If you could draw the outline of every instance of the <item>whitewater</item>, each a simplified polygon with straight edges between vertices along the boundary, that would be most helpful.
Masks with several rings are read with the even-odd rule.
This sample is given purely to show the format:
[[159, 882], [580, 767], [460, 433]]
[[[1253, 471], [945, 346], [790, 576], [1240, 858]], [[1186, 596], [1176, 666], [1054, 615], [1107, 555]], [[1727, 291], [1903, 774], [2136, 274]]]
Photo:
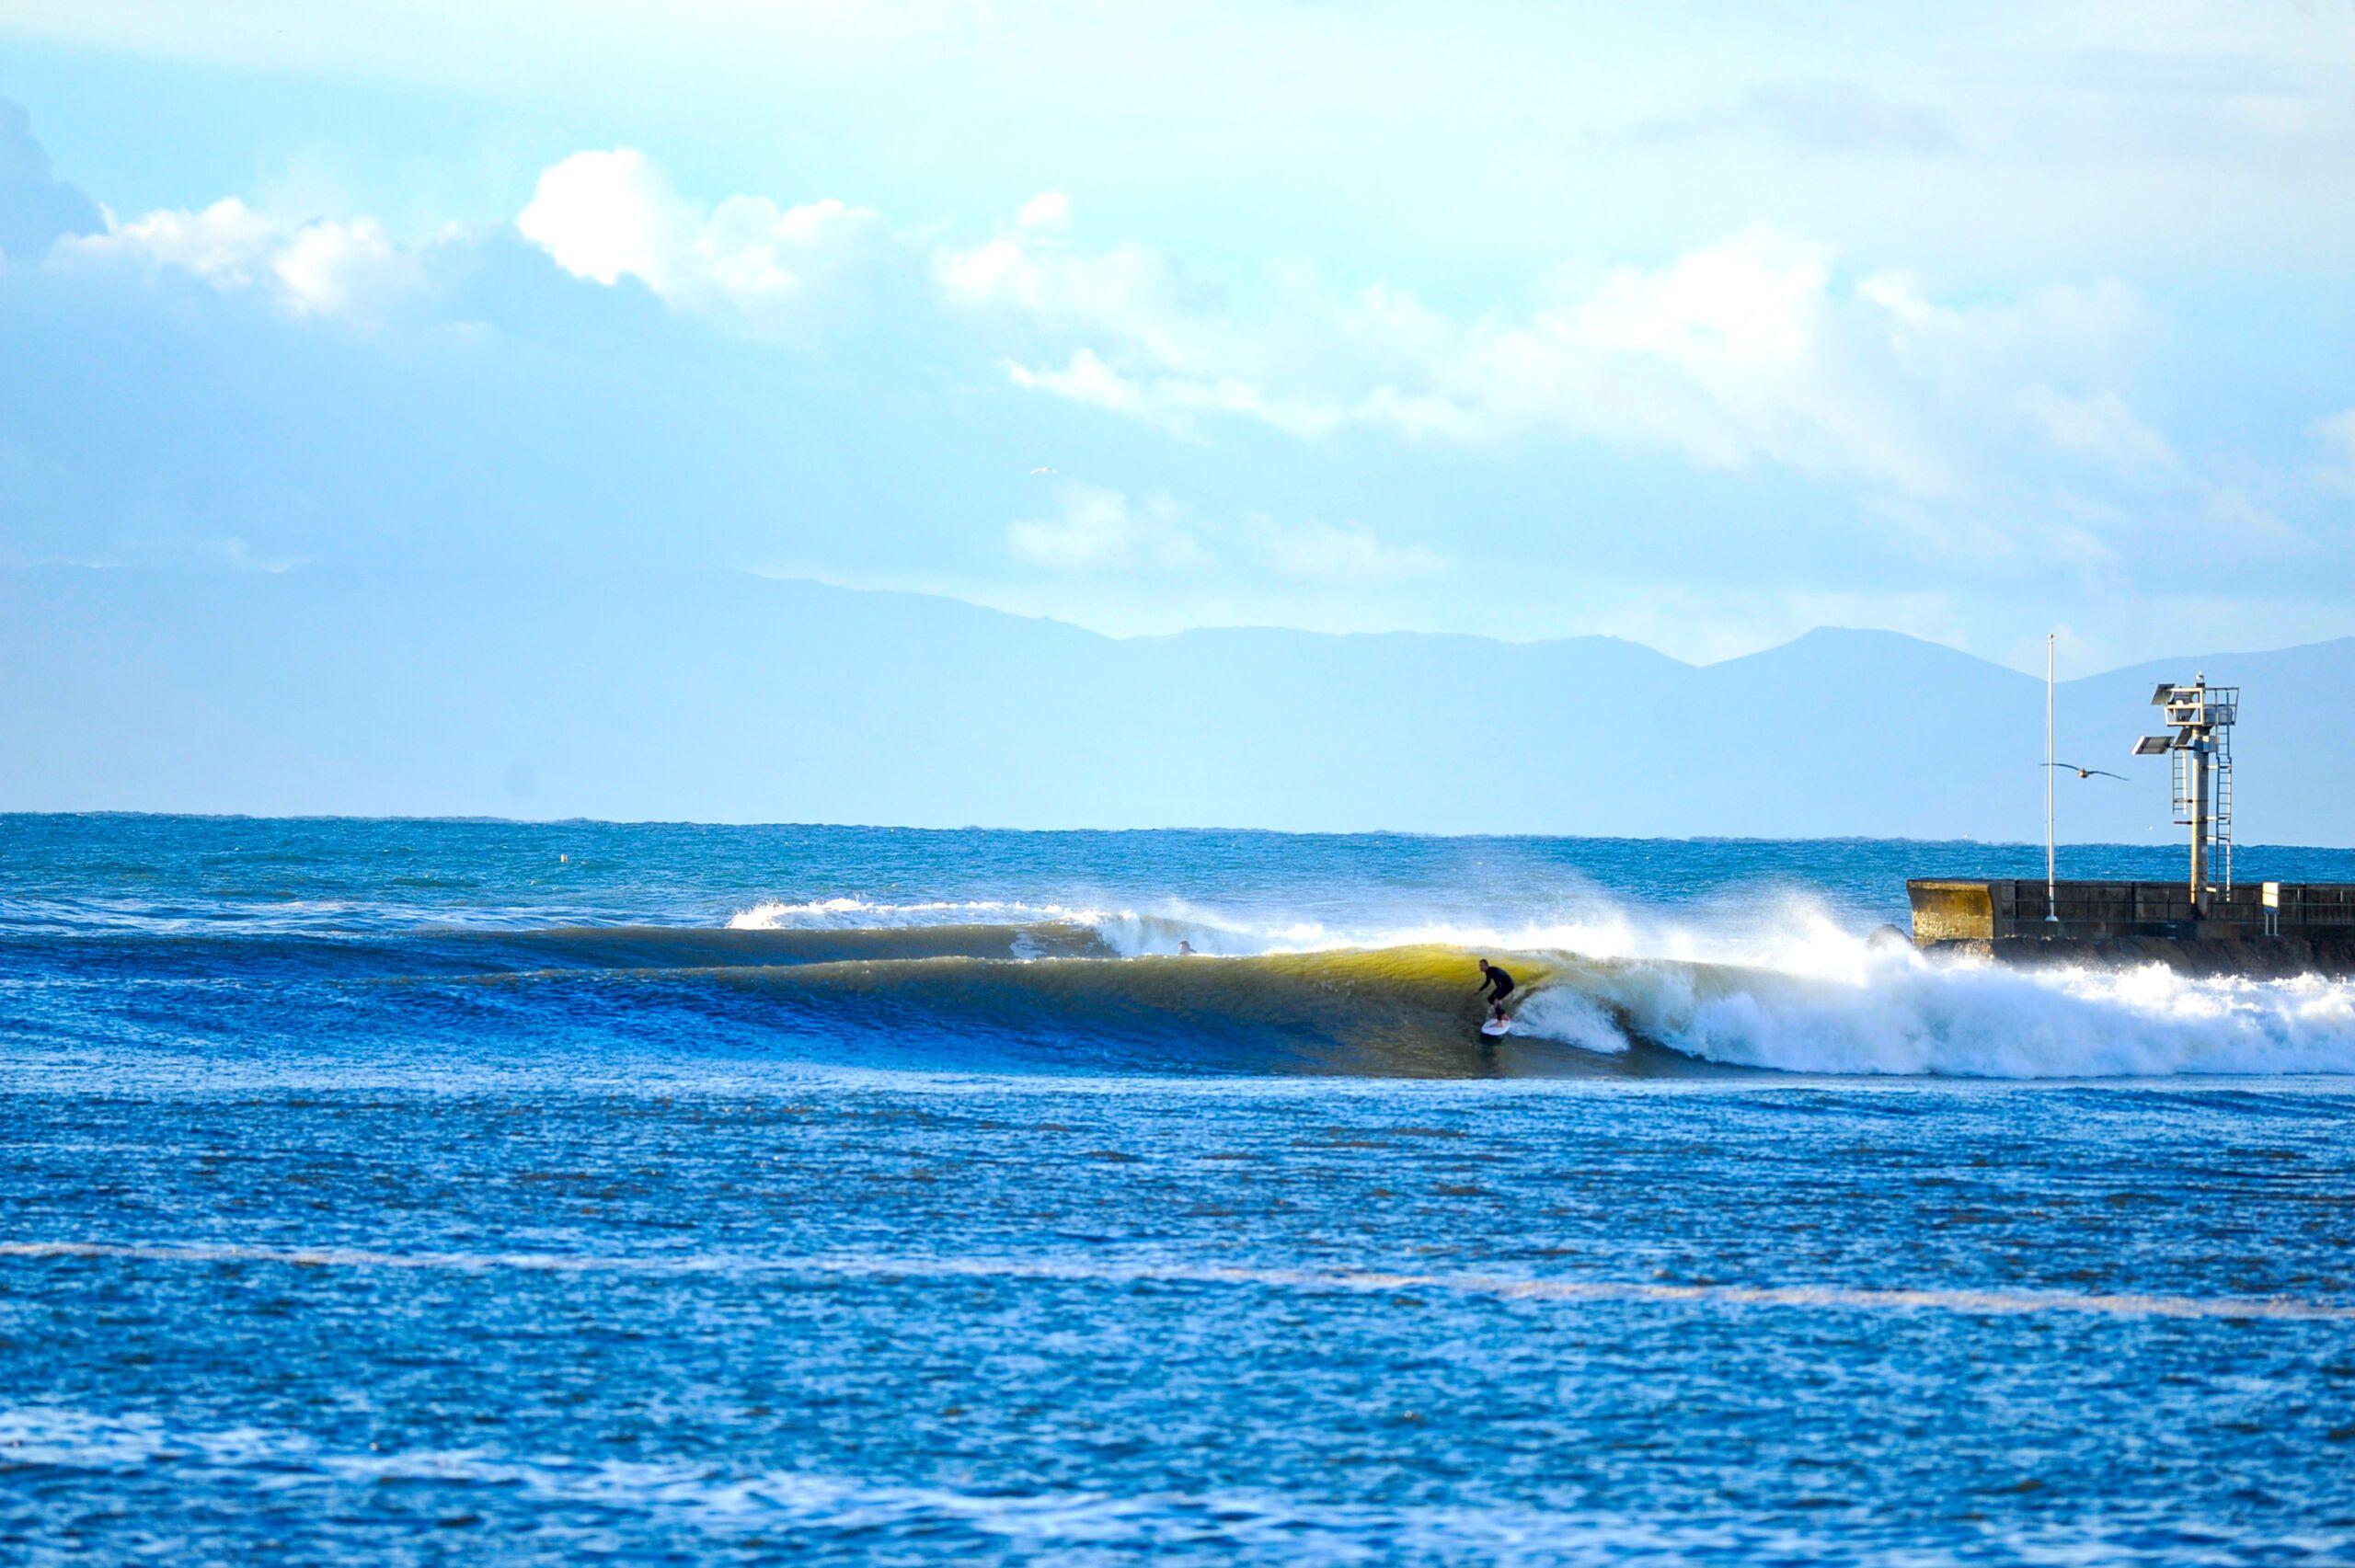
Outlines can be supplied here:
[[[981, 901], [907, 904], [842, 898], [796, 905], [768, 900], [730, 916], [731, 930], [907, 933], [999, 930], [1009, 962], [1175, 956], [1183, 944], [1207, 961], [1200, 968], [1138, 975], [1135, 995], [1162, 994], [1200, 1021], [1216, 1017], [1219, 1001], [1274, 975], [1290, 975], [1338, 1025], [1367, 989], [1360, 976], [1383, 970], [1427, 974], [1436, 1001], [1472, 972], [1471, 955], [1495, 956], [1523, 979], [1516, 1020], [1522, 1035], [1614, 1056], [1645, 1041], [1705, 1061], [1786, 1071], [2042, 1078], [2355, 1072], [2355, 983], [2315, 976], [2280, 980], [2182, 977], [2162, 967], [2014, 968], [1980, 959], [1928, 959], [1882, 928], [1844, 929], [1821, 900], [1779, 891], [1744, 911], [1646, 920], [1593, 894], [1575, 921], [1501, 927], [1367, 921], [1338, 930], [1316, 921], [1239, 921], [1175, 902], [1147, 912]], [[1434, 1028], [1451, 1028], [1463, 1007], [1434, 1007]], [[1040, 986], [1042, 1013], [1056, 1006], [1050, 986]]]
[[[98, 818], [13, 819], [0, 893], [0, 1021], [38, 1031], [54, 1004], [94, 1005], [98, 1034], [123, 1028], [129, 1015], [77, 986], [100, 976], [180, 988], [189, 1014], [141, 1013], [164, 1035], [252, 1000], [261, 987], [346, 1013], [363, 985], [398, 1026], [463, 1038], [496, 996], [495, 1054], [561, 1020], [556, 1049], [591, 1035], [662, 1045], [679, 1038], [871, 1068], [1432, 1076], [1649, 1075], [1698, 1070], [2035, 1080], [2355, 1074], [2355, 985], [2342, 979], [2188, 978], [2158, 967], [2025, 968], [1923, 957], [1899, 934], [1906, 875], [2012, 869], [2024, 852], [1976, 845], [1651, 843], [1215, 834], [1017, 834]], [[1474, 1049], [1477, 956], [1502, 961], [1520, 981], [1514, 1034], [1490, 1053]], [[2249, 850], [2291, 876], [2347, 875], [2343, 852]], [[2084, 850], [2082, 874], [2148, 872], [2165, 861], [2153, 851]], [[275, 1020], [223, 1017], [224, 1037], [250, 1047], [277, 1036]]]
[[[2345, 982], [1931, 963], [1891, 936], [1907, 875], [2023, 875], [2042, 859], [2023, 846], [1079, 833], [96, 816], [0, 818], [0, 1557], [9, 1561], [672, 1562], [2215, 1563], [2355, 1562], [2355, 994]], [[2355, 880], [2355, 854], [2242, 848], [2246, 875]], [[2066, 851], [2083, 876], [2171, 876], [2171, 853], [2119, 846]], [[1476, 956], [1517, 979], [1514, 1034], [1481, 1040]]]

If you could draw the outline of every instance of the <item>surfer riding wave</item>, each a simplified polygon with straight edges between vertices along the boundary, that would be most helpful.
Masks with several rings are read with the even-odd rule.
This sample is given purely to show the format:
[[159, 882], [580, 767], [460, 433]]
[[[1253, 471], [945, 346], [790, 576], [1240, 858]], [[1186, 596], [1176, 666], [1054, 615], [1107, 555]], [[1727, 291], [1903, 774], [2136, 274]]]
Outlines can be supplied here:
[[[1779, 947], [1695, 928], [1604, 934], [1627, 953], [1584, 952], [1586, 931], [1531, 931], [1501, 967], [1495, 936], [1460, 946], [1410, 929], [1296, 949], [1297, 926], [1204, 925], [1195, 915], [1098, 914], [1069, 902], [799, 907], [728, 927], [421, 928], [363, 940], [331, 933], [257, 936], [232, 949], [210, 934], [121, 937], [159, 944], [181, 972], [234, 979], [257, 961], [349, 980], [383, 979], [420, 1008], [445, 993], [470, 1017], [489, 997], [524, 1016], [565, 1017], [590, 1000], [646, 1029], [740, 1027], [751, 1048], [831, 1060], [855, 1029], [861, 1055], [918, 1069], [1457, 1076], [1498, 1066], [1465, 1046], [1468, 1031], [1504, 1006], [1510, 1071], [1643, 1076], [1727, 1070], [2037, 1079], [2191, 1074], [2355, 1074], [2355, 982], [2218, 980], [2147, 969], [2010, 970], [1936, 963], [1819, 921]], [[65, 949], [93, 977], [121, 962], [107, 936]], [[0, 966], [47, 937], [0, 935]], [[1230, 956], [1171, 958], [1179, 940]], [[1462, 993], [1465, 962], [1476, 964], [1476, 1013]]]
[[1502, 1035], [1511, 1026], [1511, 1019], [1505, 1006], [1506, 1000], [1516, 987], [1513, 977], [1500, 967], [1480, 957], [1477, 961], [1483, 979], [1478, 990], [1488, 1004], [1487, 1017], [1482, 1029], [1483, 1035], [1491, 1037]]
[[1483, 978], [1480, 986], [1476, 989], [1486, 993], [1486, 1001], [1494, 1007], [1500, 1008], [1516, 986], [1513, 977], [1499, 966], [1494, 965], [1484, 957], [1476, 960]]

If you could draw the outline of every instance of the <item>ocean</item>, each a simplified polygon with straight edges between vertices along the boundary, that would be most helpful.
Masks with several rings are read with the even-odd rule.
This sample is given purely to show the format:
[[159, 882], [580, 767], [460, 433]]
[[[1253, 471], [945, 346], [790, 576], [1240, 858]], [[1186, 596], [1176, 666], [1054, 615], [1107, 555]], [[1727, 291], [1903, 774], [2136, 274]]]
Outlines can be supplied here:
[[[2355, 1562], [2355, 985], [1930, 966], [1876, 929], [1903, 922], [1906, 876], [2040, 876], [2041, 848], [1963, 843], [1679, 841], [50, 816], [0, 818], [0, 1561], [33, 1563], [1047, 1562], [2019, 1563]], [[2249, 848], [2242, 876], [2355, 881], [2355, 852]], [[2063, 876], [2173, 877], [2179, 850], [2067, 848]], [[1476, 956], [1520, 980], [1511, 1036], [1482, 1041]]]

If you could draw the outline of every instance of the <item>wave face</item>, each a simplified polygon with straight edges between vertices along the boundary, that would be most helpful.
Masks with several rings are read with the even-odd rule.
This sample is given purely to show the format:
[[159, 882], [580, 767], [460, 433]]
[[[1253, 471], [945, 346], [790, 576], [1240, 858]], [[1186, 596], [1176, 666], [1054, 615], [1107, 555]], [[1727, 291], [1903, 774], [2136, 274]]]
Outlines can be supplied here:
[[[186, 1026], [234, 1037], [255, 1034], [246, 1012], [261, 995], [339, 1018], [372, 1008], [399, 1025], [437, 1035], [484, 1028], [520, 1041], [583, 1029], [645, 1045], [699, 1037], [872, 1065], [1396, 1076], [1679, 1075], [1721, 1070], [2032, 1079], [2355, 1072], [2355, 986], [2319, 979], [2257, 981], [2182, 977], [2159, 968], [2016, 970], [1982, 963], [1943, 964], [1840, 932], [1825, 921], [1764, 951], [1739, 938], [1714, 942], [1706, 932], [1593, 927], [1491, 939], [1283, 947], [1217, 956], [1245, 934], [1120, 914], [1104, 922], [723, 928], [561, 927], [515, 931], [430, 931], [403, 935], [0, 937], [0, 959], [47, 978], [5, 989], [9, 1003], [99, 1004], [122, 983], [178, 993], [167, 1015]], [[1483, 1042], [1476, 953], [1501, 961], [1518, 980], [1513, 1035]], [[1135, 952], [1141, 930], [1166, 950]]]
[[[17, 818], [0, 881], [0, 1038], [183, 1051], [400, 1048], [513, 1059], [554, 1053], [720, 1052], [923, 1070], [1430, 1076], [1683, 1076], [1749, 1072], [2040, 1079], [2355, 1073], [2355, 988], [2340, 981], [2190, 979], [2156, 968], [2030, 970], [1932, 962], [1871, 934], [1910, 871], [1948, 868], [1964, 851], [1906, 846], [1612, 845], [1405, 840], [1289, 840], [1268, 835], [1017, 835], [656, 829], [585, 825], [299, 823]], [[1520, 982], [1511, 1036], [1482, 1041], [1476, 955], [1501, 960]]]
[[[985, 1016], [1004, 1027], [1046, 1019], [1098, 1033], [1157, 1023], [1213, 1035], [1261, 1030], [1331, 1045], [1325, 1061], [1397, 1070], [1457, 1071], [1481, 1011], [1467, 990], [1476, 951], [1503, 960], [1521, 982], [1508, 1070], [1662, 1073], [1688, 1065], [1807, 1073], [1955, 1076], [2010, 1079], [2355, 1073], [2355, 984], [2313, 977], [2281, 981], [2184, 977], [2160, 967], [2017, 969], [1984, 962], [1937, 962], [1842, 923], [1824, 900], [1785, 890], [1674, 919], [1591, 898], [1573, 921], [1475, 929], [1437, 921], [1353, 931], [1279, 916], [1251, 924], [1177, 907], [1160, 914], [993, 904], [986, 912], [1052, 922], [1021, 928], [1031, 949], [1076, 960], [1004, 970], [970, 953], [962, 964], [802, 972], [773, 982], [806, 1000], [834, 994], [943, 1015]], [[873, 934], [936, 930], [921, 922], [969, 907], [841, 901], [797, 906], [770, 901], [735, 915], [730, 924], [775, 933], [835, 931], [841, 920], [875, 921]], [[1107, 967], [1084, 961], [1109, 954], [1135, 961]], [[1201, 957], [1168, 958], [1183, 940]]]

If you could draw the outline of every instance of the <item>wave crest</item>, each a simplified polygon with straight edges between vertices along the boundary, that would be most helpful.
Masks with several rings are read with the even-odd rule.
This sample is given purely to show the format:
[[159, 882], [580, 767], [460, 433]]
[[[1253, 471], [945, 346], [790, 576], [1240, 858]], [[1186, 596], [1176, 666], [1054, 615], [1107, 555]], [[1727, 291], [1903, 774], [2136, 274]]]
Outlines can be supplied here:
[[[1805, 898], [1759, 899], [1708, 920], [1671, 922], [1600, 903], [1508, 928], [1416, 921], [1336, 927], [1313, 920], [1244, 918], [1172, 901], [1151, 912], [997, 900], [890, 903], [838, 898], [760, 905], [730, 920], [737, 930], [915, 933], [938, 924], [985, 921], [1017, 933], [963, 963], [835, 975], [818, 966], [778, 979], [807, 1008], [822, 1008], [837, 986], [864, 1001], [1021, 1034], [1165, 1031], [1218, 1039], [1221, 1065], [1233, 1066], [1240, 1037], [1266, 1034], [1269, 1070], [1300, 1066], [1304, 1040], [1339, 1048], [1304, 1053], [1320, 1067], [1345, 1071], [1478, 1071], [1474, 953], [1501, 956], [1523, 981], [1508, 1056], [1553, 1044], [1614, 1070], [1659, 1070], [1663, 1053], [1691, 1063], [1784, 1072], [2035, 1079], [2355, 1073], [2355, 983], [2317, 978], [2259, 979], [2184, 976], [2160, 967], [2016, 968], [1983, 960], [1930, 960], [1901, 944], [1875, 944]], [[1201, 965], [1161, 965], [1183, 942], [1205, 958]], [[1044, 960], [1034, 973], [998, 972], [1010, 961]]]
[[1840, 977], [1694, 965], [1640, 964], [1601, 979], [1594, 994], [1629, 1031], [1692, 1057], [1729, 1065], [1816, 1073], [1938, 1075], [2016, 1079], [2135, 1077], [2193, 1074], [2266, 1075], [2355, 1072], [2355, 986], [2313, 977], [2278, 981], [2186, 977], [2162, 967], [2019, 969], [1984, 961], [1933, 962], [1910, 952], [1860, 953], [1855, 974]]

